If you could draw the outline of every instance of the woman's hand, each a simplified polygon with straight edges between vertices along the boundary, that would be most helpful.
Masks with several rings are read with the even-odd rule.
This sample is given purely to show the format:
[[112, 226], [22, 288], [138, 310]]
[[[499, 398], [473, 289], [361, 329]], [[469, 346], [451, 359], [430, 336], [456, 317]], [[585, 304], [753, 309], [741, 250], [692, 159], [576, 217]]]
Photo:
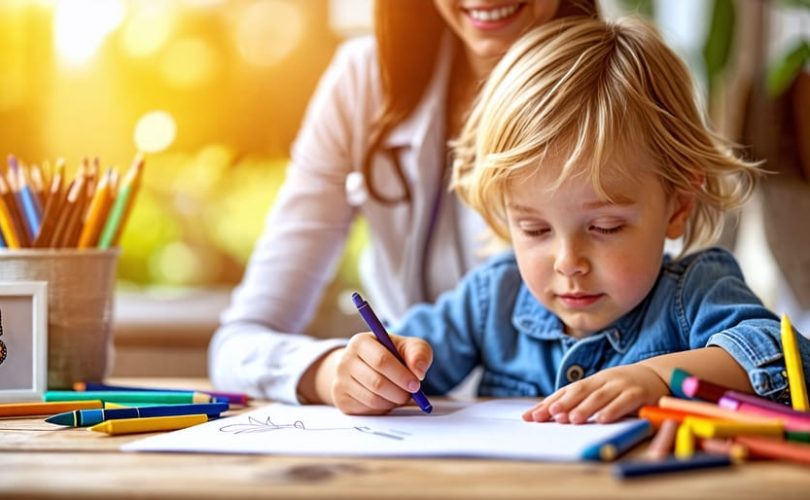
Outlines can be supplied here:
[[411, 393], [420, 389], [420, 383], [432, 362], [432, 350], [428, 343], [421, 339], [401, 337], [396, 335], [389, 336], [408, 366], [405, 366], [375, 338], [370, 332], [353, 335], [346, 347], [329, 354], [329, 359], [322, 364], [321, 369], [332, 371], [332, 377], [322, 377], [320, 373], [318, 379], [331, 381], [330, 393], [331, 403], [343, 412], [349, 414], [377, 415], [386, 413], [411, 401]]
[[522, 416], [523, 420], [539, 422], [553, 420], [559, 423], [568, 423], [581, 424], [587, 422], [593, 415], [598, 423], [609, 423], [637, 410], [640, 406], [657, 404], [660, 397], [669, 394], [669, 388], [666, 382], [651, 368], [642, 364], [634, 364], [604, 370], [582, 380], [573, 383], [560, 389], [526, 412]]

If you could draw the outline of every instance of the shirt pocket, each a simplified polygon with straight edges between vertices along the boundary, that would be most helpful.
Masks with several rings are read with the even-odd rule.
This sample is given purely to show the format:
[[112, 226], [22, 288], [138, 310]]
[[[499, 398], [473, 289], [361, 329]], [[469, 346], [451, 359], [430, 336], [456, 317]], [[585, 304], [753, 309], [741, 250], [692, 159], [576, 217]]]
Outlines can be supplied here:
[[479, 396], [488, 397], [535, 397], [540, 395], [539, 389], [535, 384], [510, 376], [485, 370], [482, 376], [478, 391]]

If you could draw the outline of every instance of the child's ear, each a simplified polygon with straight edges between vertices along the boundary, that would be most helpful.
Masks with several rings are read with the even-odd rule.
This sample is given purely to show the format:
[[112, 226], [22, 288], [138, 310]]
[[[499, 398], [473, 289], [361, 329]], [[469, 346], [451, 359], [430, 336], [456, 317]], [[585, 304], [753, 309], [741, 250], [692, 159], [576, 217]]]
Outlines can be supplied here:
[[685, 232], [688, 219], [694, 204], [694, 194], [686, 192], [679, 191], [673, 194], [670, 216], [668, 223], [666, 235], [668, 239], [676, 239], [682, 236]]

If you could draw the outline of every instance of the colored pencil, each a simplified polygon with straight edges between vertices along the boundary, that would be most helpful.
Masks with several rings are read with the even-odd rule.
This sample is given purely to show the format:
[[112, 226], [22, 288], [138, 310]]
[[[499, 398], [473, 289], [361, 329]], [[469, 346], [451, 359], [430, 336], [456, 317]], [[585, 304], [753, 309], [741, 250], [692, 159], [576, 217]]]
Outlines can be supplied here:
[[649, 459], [656, 460], [661, 460], [667, 457], [671, 452], [674, 442], [676, 433], [679, 425], [678, 421], [670, 419], [666, 419], [661, 424], [657, 432], [651, 442], [647, 450], [646, 455]]
[[47, 418], [46, 422], [73, 427], [88, 427], [109, 420], [116, 420], [120, 419], [197, 414], [204, 414], [210, 416], [219, 416], [223, 411], [228, 411], [229, 407], [228, 403], [200, 403], [202, 404], [173, 405], [112, 409], [98, 409], [78, 410], [61, 413]]
[[675, 398], [667, 396], [663, 396], [659, 401], [659, 406], [666, 409], [678, 410], [683, 412], [687, 412], [699, 416], [728, 420], [748, 422], [767, 422], [773, 420], [770, 419], [744, 413], [729, 410], [719, 407], [712, 403]]
[[88, 248], [95, 247], [98, 243], [99, 238], [108, 214], [112, 201], [112, 194], [110, 182], [113, 170], [110, 168], [104, 173], [96, 186], [94, 195], [92, 197], [78, 242], [78, 248]]
[[679, 368], [675, 368], [672, 373], [670, 377], [669, 385], [670, 391], [674, 396], [681, 398], [690, 398], [686, 394], [682, 392], [682, 386], [683, 382], [686, 378], [691, 377], [691, 374], [686, 371]]
[[730, 389], [692, 376], [688, 377], [683, 380], [681, 389], [684, 394], [691, 398], [696, 398], [705, 401], [716, 402]]
[[730, 391], [717, 403], [723, 408], [750, 415], [766, 418], [777, 419], [784, 422], [786, 429], [797, 432], [810, 432], [810, 413], [797, 411], [787, 406], [751, 395]]
[[698, 454], [687, 460], [682, 460], [675, 458], [655, 462], [643, 461], [622, 462], [617, 464], [614, 468], [614, 475], [623, 479], [646, 476], [656, 474], [662, 474], [712, 468], [727, 467], [732, 465], [732, 461], [726, 456], [720, 455]]
[[[10, 210], [5, 196], [0, 196], [0, 231], [2, 231], [4, 239], [8, 248], [15, 249], [21, 248], [21, 244], [14, 223], [13, 215]], [[0, 185], [2, 185], [2, 176], [0, 176]], [[2, 187], [0, 187], [0, 193], [2, 193]]]
[[54, 402], [5, 403], [0, 403], [0, 417], [36, 416], [41, 415], [47, 415], [76, 410], [104, 408], [104, 403], [100, 400], [96, 399], [94, 400], [66, 401]]
[[735, 441], [747, 447], [750, 456], [756, 458], [782, 459], [805, 464], [810, 464], [810, 444], [789, 442], [777, 439], [754, 436], [738, 436]]
[[697, 417], [687, 417], [683, 423], [689, 426], [693, 435], [703, 438], [720, 438], [733, 437], [741, 435], [756, 435], [774, 437], [783, 437], [784, 429], [782, 422], [776, 420], [769, 422], [746, 422], [715, 420], [704, 419]]
[[18, 164], [15, 162], [10, 165], [11, 169], [9, 174], [16, 177], [16, 193], [29, 241], [33, 241], [40, 230], [42, 210], [40, 202], [29, 185], [23, 168], [20, 168]]
[[787, 315], [782, 315], [781, 322], [781, 339], [793, 410], [808, 412], [808, 398], [806, 388], [806, 382], [803, 371], [802, 362], [794, 330]]
[[45, 394], [45, 401], [88, 400], [99, 400], [111, 402], [150, 403], [177, 404], [206, 403], [219, 402], [209, 395], [195, 392], [190, 393], [186, 392], [150, 392], [128, 391], [98, 391], [88, 392], [66, 391], [47, 391]]
[[595, 460], [610, 461], [614, 460], [638, 444], [649, 436], [651, 429], [651, 425], [645, 420], [639, 420], [620, 433], [607, 439], [603, 442], [586, 448], [583, 454], [583, 459], [590, 460]]
[[116, 420], [108, 420], [88, 428], [90, 431], [106, 433], [110, 435], [115, 435], [163, 431], [176, 430], [204, 423], [209, 420], [209, 416], [204, 414], [188, 415], [124, 419]]
[[243, 406], [247, 405], [250, 398], [247, 394], [241, 393], [201, 390], [178, 389], [174, 388], [169, 389], [165, 388], [151, 388], [113, 385], [109, 385], [101, 383], [86, 382], [80, 381], [73, 384], [74, 391], [132, 391], [155, 392], [194, 392], [206, 394], [217, 398], [226, 400], [232, 404]]
[[4, 177], [0, 174], [0, 195], [4, 200], [9, 214], [9, 218], [20, 247], [25, 247], [29, 245], [29, 241], [27, 237], [27, 233], [17, 203], [16, 197], [12, 189]]
[[680, 424], [676, 433], [675, 442], [675, 448], [674, 453], [676, 458], [683, 459], [691, 458], [694, 454], [694, 436], [690, 426], [687, 422], [689, 418]]
[[144, 162], [143, 156], [139, 153], [136, 157], [132, 165], [120, 185], [116, 197], [111, 206], [106, 223], [99, 238], [98, 248], [106, 249], [117, 244], [132, 208], [134, 200], [140, 186]]
[[743, 445], [731, 439], [703, 438], [698, 440], [698, 446], [704, 453], [724, 455], [730, 458], [733, 463], [742, 463], [748, 456], [748, 449]]
[[57, 162], [51, 181], [47, 199], [43, 212], [42, 223], [39, 234], [33, 244], [34, 247], [41, 248], [49, 246], [64, 204], [67, 196], [63, 189], [65, 174], [65, 165], [64, 160], [60, 159]]

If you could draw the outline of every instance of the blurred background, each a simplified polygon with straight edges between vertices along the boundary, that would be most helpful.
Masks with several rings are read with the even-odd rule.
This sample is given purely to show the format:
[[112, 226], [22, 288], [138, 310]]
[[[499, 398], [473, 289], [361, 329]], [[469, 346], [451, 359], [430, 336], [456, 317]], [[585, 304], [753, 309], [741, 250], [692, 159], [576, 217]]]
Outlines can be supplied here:
[[[372, 29], [373, 0], [0, 0], [0, 151], [32, 163], [53, 162], [62, 156], [73, 169], [86, 157], [100, 157], [102, 166], [126, 167], [138, 149], [147, 155], [144, 183], [121, 242], [117, 320], [118, 373], [162, 375], [160, 365], [174, 374], [204, 374], [204, 351], [230, 290], [238, 281], [285, 172], [289, 152], [309, 98], [338, 44], [347, 37], [368, 34]], [[770, 96], [776, 98], [787, 90], [808, 61], [808, 0], [614, 0], [599, 2], [607, 18], [633, 10], [656, 20], [668, 40], [691, 65], [715, 123], [732, 138], [742, 138], [745, 118], [740, 111], [758, 64], [766, 63]], [[770, 254], [755, 199], [749, 224], [734, 225], [725, 242], [743, 258], [747, 277], [766, 301], [776, 301], [780, 285], [778, 268]], [[325, 335], [352, 333], [351, 310], [341, 311], [341, 293], [359, 286], [354, 265], [366, 239], [361, 220], [354, 231], [339, 272], [310, 331]], [[762, 25], [762, 15], [768, 15], [764, 34], [751, 28]], [[171, 364], [161, 361], [168, 351], [173, 356]]]

